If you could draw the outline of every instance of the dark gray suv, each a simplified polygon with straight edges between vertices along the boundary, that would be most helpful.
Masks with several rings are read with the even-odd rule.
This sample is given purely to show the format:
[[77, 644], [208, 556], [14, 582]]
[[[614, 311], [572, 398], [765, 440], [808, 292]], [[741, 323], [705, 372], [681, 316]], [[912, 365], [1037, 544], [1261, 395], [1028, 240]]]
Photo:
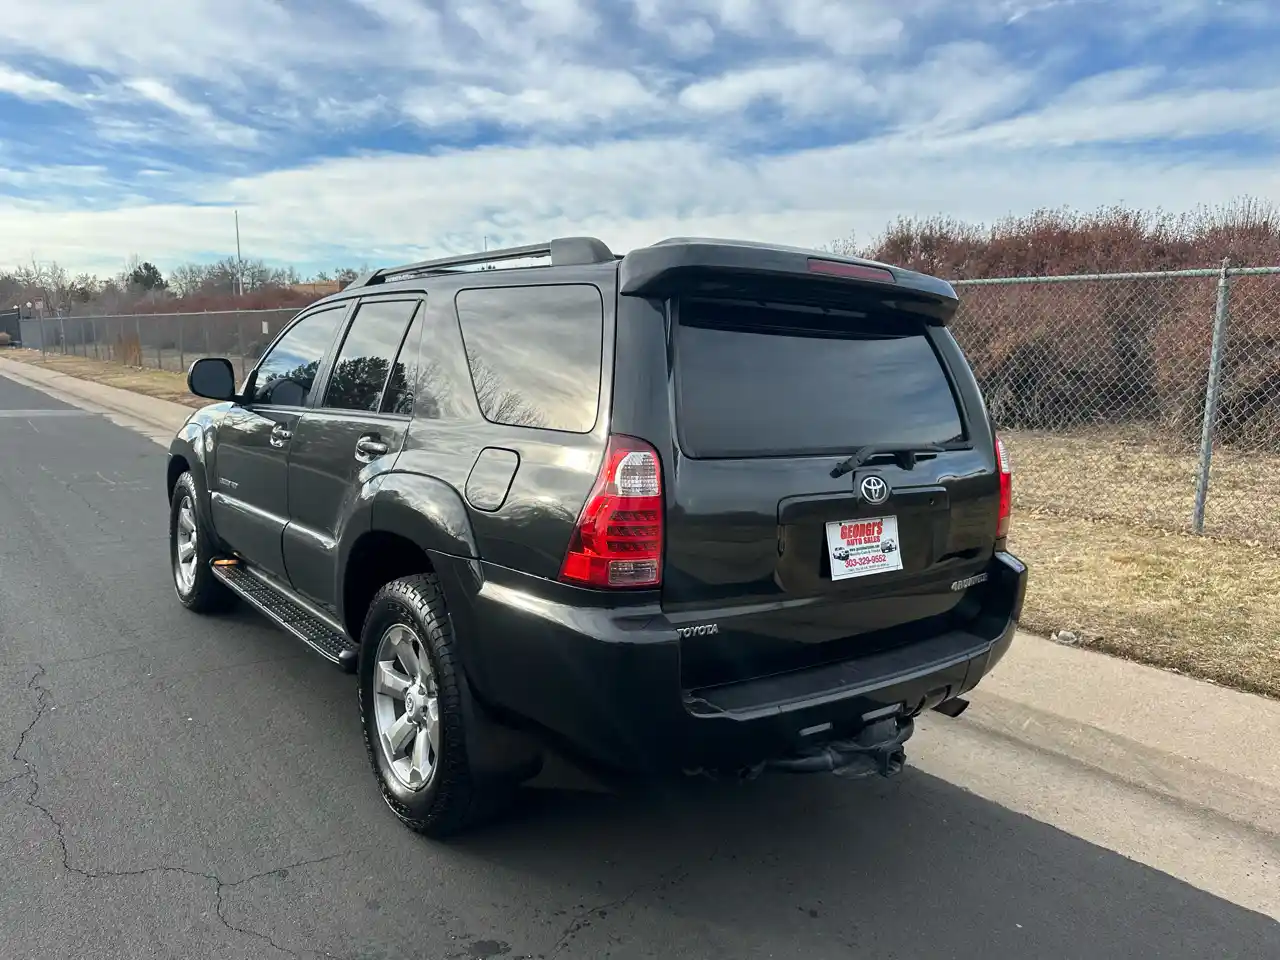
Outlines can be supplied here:
[[187, 608], [210, 613], [240, 597], [327, 659], [357, 673], [361, 718], [371, 764], [388, 805], [410, 827], [440, 838], [468, 827], [538, 772], [547, 743], [594, 767], [658, 775], [692, 771], [750, 777], [766, 769], [891, 775], [901, 769], [914, 718], [928, 708], [958, 716], [969, 692], [1008, 650], [1022, 605], [1027, 570], [1006, 550], [1012, 477], [973, 376], [947, 326], [959, 304], [948, 283], [894, 267], [799, 249], [720, 240], [674, 239], [617, 256], [596, 238], [572, 238], [379, 270], [299, 313], [239, 387], [228, 360], [202, 358], [188, 372], [191, 392], [216, 402], [193, 414], [172, 442], [168, 468], [174, 585]]

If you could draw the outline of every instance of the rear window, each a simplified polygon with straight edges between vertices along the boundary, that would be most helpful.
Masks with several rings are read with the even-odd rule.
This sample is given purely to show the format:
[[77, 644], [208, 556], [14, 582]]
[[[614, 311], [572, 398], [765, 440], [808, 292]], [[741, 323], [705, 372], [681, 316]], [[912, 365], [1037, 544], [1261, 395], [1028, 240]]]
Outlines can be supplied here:
[[679, 437], [683, 451], [692, 458], [716, 458], [847, 454], [866, 444], [925, 445], [963, 439], [964, 429], [950, 382], [923, 326], [911, 318], [879, 320], [733, 304], [682, 302], [674, 334]]
[[457, 313], [475, 391], [483, 416], [494, 423], [584, 433], [590, 432], [596, 422], [601, 386], [603, 330], [603, 301], [596, 286], [582, 284], [482, 288], [459, 291], [456, 298]]

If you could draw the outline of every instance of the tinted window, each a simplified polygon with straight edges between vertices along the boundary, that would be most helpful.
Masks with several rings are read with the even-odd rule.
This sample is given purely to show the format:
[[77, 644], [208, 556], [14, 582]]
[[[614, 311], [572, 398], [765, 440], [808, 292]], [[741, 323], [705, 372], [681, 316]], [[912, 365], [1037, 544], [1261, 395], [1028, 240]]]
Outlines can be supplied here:
[[950, 382], [923, 328], [911, 320], [883, 323], [744, 306], [684, 303], [675, 329], [679, 434], [684, 452], [693, 457], [732, 457], [846, 454], [865, 444], [888, 443], [914, 445], [946, 442], [962, 438], [963, 428]]
[[421, 416], [438, 418], [438, 403], [428, 402], [430, 395], [429, 385], [425, 393], [419, 379], [419, 344], [421, 333], [423, 311], [419, 310], [409, 328], [392, 369], [381, 406], [382, 412], [405, 415], [413, 413], [415, 398], [421, 395], [424, 400]]
[[484, 416], [490, 421], [514, 425], [588, 433], [595, 423], [599, 401], [603, 328], [603, 303], [597, 288], [588, 284], [465, 290], [456, 295], [457, 312], [476, 395]]
[[349, 328], [335, 363], [325, 395], [324, 407], [373, 412], [378, 410], [393, 362], [397, 356], [408, 326], [418, 304], [414, 301], [369, 301], [361, 304]]
[[252, 402], [267, 405], [301, 406], [306, 404], [321, 362], [332, 341], [346, 308], [345, 304], [313, 313], [295, 323], [267, 354], [258, 367], [253, 377]]

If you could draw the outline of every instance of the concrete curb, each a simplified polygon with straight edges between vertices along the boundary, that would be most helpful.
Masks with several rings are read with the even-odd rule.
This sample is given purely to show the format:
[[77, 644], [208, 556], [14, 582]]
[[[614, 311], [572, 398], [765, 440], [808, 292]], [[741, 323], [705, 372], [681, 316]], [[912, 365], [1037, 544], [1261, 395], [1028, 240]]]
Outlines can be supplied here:
[[193, 412], [191, 407], [74, 377], [69, 375], [0, 357], [0, 374], [26, 386], [38, 389], [74, 405], [81, 406], [87, 403], [102, 413], [119, 414], [159, 431], [176, 432]]

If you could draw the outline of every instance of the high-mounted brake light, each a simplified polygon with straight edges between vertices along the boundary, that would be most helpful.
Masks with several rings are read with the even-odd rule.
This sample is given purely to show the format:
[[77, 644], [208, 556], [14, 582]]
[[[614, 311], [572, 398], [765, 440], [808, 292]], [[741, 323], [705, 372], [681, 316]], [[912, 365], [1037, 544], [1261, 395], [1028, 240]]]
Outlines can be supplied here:
[[832, 276], [853, 279], [871, 280], [881, 282], [896, 283], [896, 278], [892, 272], [887, 269], [865, 265], [809, 258], [808, 263], [809, 272]]
[[613, 436], [609, 440], [601, 468], [572, 533], [560, 575], [562, 581], [596, 588], [618, 588], [655, 587], [660, 585], [664, 529], [661, 470], [656, 449], [643, 441], [623, 436]]
[[1012, 480], [1010, 460], [1006, 444], [997, 434], [995, 441], [995, 450], [1000, 484], [999, 488], [1000, 498], [996, 537], [1000, 539], [1008, 536], [1011, 523], [1012, 491]]

